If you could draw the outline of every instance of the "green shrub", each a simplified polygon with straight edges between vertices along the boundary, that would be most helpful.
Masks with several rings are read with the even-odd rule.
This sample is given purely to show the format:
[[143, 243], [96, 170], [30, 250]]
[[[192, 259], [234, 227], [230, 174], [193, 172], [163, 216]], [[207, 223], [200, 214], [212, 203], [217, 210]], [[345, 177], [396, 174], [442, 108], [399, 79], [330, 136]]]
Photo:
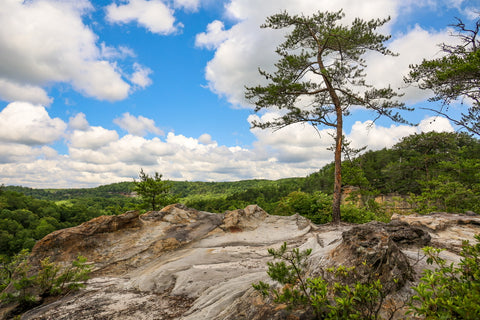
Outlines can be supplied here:
[[37, 276], [37, 282], [43, 295], [58, 295], [63, 294], [80, 289], [85, 285], [85, 281], [89, 279], [89, 274], [91, 271], [91, 266], [86, 263], [87, 259], [80, 255], [76, 260], [72, 261], [72, 264], [63, 270], [61, 270], [60, 266], [50, 261], [49, 257], [48, 257], [41, 261], [41, 268]]
[[300, 191], [293, 191], [285, 197], [281, 198], [273, 212], [274, 214], [287, 216], [292, 215], [297, 213], [309, 219], [316, 224], [322, 224], [331, 221], [332, 203], [332, 196], [319, 192], [311, 194]]
[[[460, 263], [456, 267], [453, 263], [447, 264], [446, 260], [440, 257], [440, 253], [443, 249], [429, 247], [423, 248], [427, 258], [427, 263], [436, 265], [435, 270], [425, 270], [419, 284], [413, 288], [416, 293], [412, 298], [410, 306], [411, 312], [429, 319], [480, 319], [480, 243], [471, 246], [468, 241], [465, 241], [460, 254], [462, 258]], [[475, 235], [476, 240], [480, 242], [480, 235]]]
[[2, 293], [0, 296], [0, 301], [7, 302], [15, 301], [24, 306], [34, 304], [36, 300], [35, 296], [31, 292], [30, 288], [35, 285], [36, 277], [30, 274], [31, 266], [26, 262], [29, 255], [29, 251], [25, 249], [14, 256], [12, 260], [10, 261], [3, 257], [1, 264], [2, 264], [0, 278], [2, 291], [10, 285], [14, 288], [14, 293]]
[[341, 209], [342, 221], [360, 224], [369, 222], [376, 219], [376, 214], [372, 211], [371, 211], [364, 207], [359, 207], [355, 205], [351, 204], [345, 204], [341, 205]]
[[0, 287], [3, 291], [0, 297], [1, 303], [18, 303], [19, 306], [16, 312], [22, 312], [40, 303], [45, 297], [50, 296], [62, 295], [80, 288], [84, 286], [89, 277], [92, 266], [86, 263], [86, 258], [81, 256], [72, 262], [70, 266], [63, 268], [56, 264], [51, 262], [49, 258], [42, 259], [38, 272], [32, 272], [32, 268], [28, 261], [29, 254], [28, 250], [22, 250], [19, 254], [15, 255], [13, 259], [9, 262], [5, 260], [1, 262], [0, 283]]
[[337, 268], [330, 268], [325, 270], [335, 281], [328, 281], [321, 277], [311, 278], [306, 277], [307, 258], [311, 253], [311, 249], [301, 251], [297, 248], [288, 250], [285, 242], [278, 250], [268, 249], [269, 254], [280, 261], [267, 263], [269, 277], [280, 285], [279, 289], [264, 282], [251, 285], [265, 297], [272, 297], [274, 302], [285, 304], [289, 310], [297, 308], [302, 308], [313, 314], [316, 319], [380, 319], [379, 315], [385, 296], [381, 282], [373, 279], [373, 275], [365, 282], [358, 282], [345, 281], [351, 278], [355, 278], [355, 268], [348, 268], [341, 266]]

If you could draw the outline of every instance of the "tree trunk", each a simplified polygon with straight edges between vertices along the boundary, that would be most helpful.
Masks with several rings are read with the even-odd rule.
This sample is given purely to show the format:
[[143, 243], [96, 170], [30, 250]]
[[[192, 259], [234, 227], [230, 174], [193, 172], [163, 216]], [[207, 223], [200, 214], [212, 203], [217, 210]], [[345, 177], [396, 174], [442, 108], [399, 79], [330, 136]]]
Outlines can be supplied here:
[[342, 148], [342, 143], [343, 133], [342, 127], [343, 125], [342, 112], [340, 108], [339, 113], [337, 109], [337, 122], [335, 142], [335, 151], [334, 160], [335, 164], [334, 181], [334, 189], [332, 211], [332, 223], [339, 223], [341, 220], [341, 214], [340, 209], [342, 190], [341, 191], [342, 181], [341, 165], [342, 159], [341, 160]]
[[321, 71], [323, 79], [327, 88], [333, 104], [335, 106], [336, 118], [335, 154], [334, 158], [335, 166], [334, 189], [332, 211], [332, 223], [339, 223], [341, 220], [340, 204], [341, 204], [341, 160], [343, 132], [343, 112], [340, 100], [329, 78], [327, 69], [325, 67], [322, 60], [322, 52], [319, 50], [317, 57], [317, 62]]

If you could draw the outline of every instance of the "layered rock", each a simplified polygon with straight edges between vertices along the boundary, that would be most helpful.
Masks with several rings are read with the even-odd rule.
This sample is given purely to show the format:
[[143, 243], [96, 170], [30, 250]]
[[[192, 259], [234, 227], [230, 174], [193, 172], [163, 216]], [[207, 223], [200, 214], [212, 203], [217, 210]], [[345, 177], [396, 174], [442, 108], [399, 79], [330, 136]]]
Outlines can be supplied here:
[[[86, 288], [53, 302], [47, 303], [23, 315], [21, 319], [189, 319], [287, 319], [286, 310], [265, 303], [250, 285], [260, 280], [268, 281], [266, 270], [269, 257], [266, 249], [280, 247], [284, 242], [301, 249], [312, 248], [308, 272], [313, 275], [324, 267], [338, 264], [362, 266], [364, 261], [375, 267], [379, 277], [397, 297], [412, 285], [426, 265], [420, 253], [423, 246], [430, 244], [446, 244], [445, 258], [458, 262], [458, 242], [442, 238], [454, 234], [459, 238], [473, 239], [473, 234], [480, 233], [480, 218], [449, 215], [444, 217], [450, 223], [444, 223], [442, 228], [432, 227], [441, 216], [409, 216], [409, 220], [400, 215], [390, 224], [374, 222], [363, 225], [339, 224], [315, 225], [299, 215], [286, 217], [269, 215], [257, 206], [218, 214], [198, 211], [179, 205], [172, 205], [161, 210], [140, 215], [132, 211], [120, 216], [100, 217], [76, 227], [54, 232], [37, 243], [33, 250], [32, 263], [36, 263], [49, 255], [54, 262], [67, 263], [79, 255], [86, 256], [95, 267], [93, 275]], [[300, 313], [297, 317], [308, 317]]]

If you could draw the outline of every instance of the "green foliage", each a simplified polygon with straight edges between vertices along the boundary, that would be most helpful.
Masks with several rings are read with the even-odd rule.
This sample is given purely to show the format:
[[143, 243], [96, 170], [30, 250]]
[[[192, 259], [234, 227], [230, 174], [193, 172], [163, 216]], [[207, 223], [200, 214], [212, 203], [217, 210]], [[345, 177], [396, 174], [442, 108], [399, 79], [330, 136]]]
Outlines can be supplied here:
[[296, 213], [306, 217], [314, 222], [314, 223], [321, 224], [331, 221], [331, 215], [332, 197], [321, 192], [317, 192], [310, 194], [300, 191], [293, 191], [285, 197], [281, 198], [273, 212], [275, 215], [292, 215]]
[[104, 199], [117, 198], [122, 198], [132, 192], [134, 186], [133, 182], [120, 182], [92, 188], [57, 189], [39, 189], [17, 186], [10, 186], [4, 187], [6, 191], [12, 191], [26, 195], [37, 199], [55, 201], [85, 198], [100, 198]]
[[333, 194], [334, 176], [334, 165], [335, 164], [331, 163], [326, 165], [318, 171], [311, 174], [305, 177], [304, 184], [301, 190], [309, 193], [312, 193], [316, 191], [320, 191], [329, 194]]
[[1, 272], [0, 277], [2, 291], [10, 285], [14, 288], [14, 293], [7, 293], [3, 292], [0, 296], [0, 302], [10, 302], [14, 301], [25, 307], [37, 304], [36, 303], [36, 297], [31, 293], [30, 288], [35, 285], [36, 277], [29, 274], [31, 267], [27, 262], [29, 254], [28, 250], [23, 249], [19, 254], [15, 255], [11, 261], [6, 261], [8, 260], [2, 257], [1, 266]]
[[91, 272], [92, 266], [88, 264], [85, 257], [80, 256], [72, 262], [70, 266], [63, 268], [59, 265], [52, 263], [48, 257], [40, 262], [40, 269], [35, 273], [28, 262], [29, 254], [28, 250], [23, 250], [13, 257], [11, 261], [7, 261], [4, 257], [1, 262], [0, 283], [0, 288], [3, 292], [0, 296], [1, 303], [9, 303], [14, 302], [20, 304], [20, 312], [40, 303], [42, 299], [48, 296], [55, 296], [69, 293], [85, 286], [85, 281], [89, 279], [89, 273]]
[[[416, 83], [422, 89], [433, 90], [434, 96], [429, 100], [434, 101], [442, 101], [443, 105], [442, 108], [432, 110], [454, 122], [454, 123], [475, 134], [480, 135], [480, 42], [479, 38], [480, 24], [480, 17], [470, 30], [460, 19], [457, 19], [457, 23], [453, 26], [457, 33], [452, 35], [462, 42], [457, 45], [442, 44], [441, 47], [445, 55], [440, 58], [429, 60], [424, 60], [420, 65], [410, 65], [411, 70], [409, 76], [404, 80], [408, 83]], [[462, 113], [459, 119], [453, 118], [447, 113], [448, 109], [448, 105], [458, 99], [469, 100], [467, 110]], [[443, 110], [447, 105], [447, 111]]]
[[304, 178], [288, 178], [273, 181], [269, 180], [248, 180], [233, 182], [172, 182], [172, 190], [179, 196], [183, 197], [178, 200], [191, 208], [211, 212], [223, 212], [227, 210], [232, 210], [245, 207], [251, 204], [257, 204], [269, 213], [274, 213], [278, 201], [293, 191], [302, 188], [303, 184]]
[[424, 183], [423, 184], [422, 193], [419, 195], [412, 194], [409, 201], [413, 203], [415, 207], [415, 211], [422, 214], [438, 211], [458, 213], [470, 210], [475, 211], [480, 210], [480, 194], [469, 189], [464, 185], [458, 181], [451, 181], [447, 176], [440, 176]]
[[176, 202], [175, 198], [171, 192], [170, 193], [171, 186], [168, 182], [161, 179], [162, 175], [157, 172], [155, 172], [154, 176], [150, 176], [141, 169], [139, 175], [140, 181], [134, 181], [135, 186], [134, 191], [139, 195], [143, 202], [143, 207], [152, 210], [156, 210], [164, 206]]
[[[383, 219], [377, 219], [377, 216], [375, 212], [371, 211], [364, 207], [359, 207], [353, 204], [342, 204], [342, 221], [353, 223], [361, 224], [366, 223], [373, 220], [385, 220]], [[384, 215], [379, 215], [382, 217]]]
[[[76, 199], [63, 200], [60, 204], [49, 200], [37, 199], [12, 190], [33, 190], [33, 189], [14, 187], [3, 187], [0, 196], [0, 256], [12, 256], [24, 249], [30, 249], [34, 246], [35, 242], [53, 231], [60, 229], [74, 226], [104, 214], [118, 214], [123, 213], [134, 208], [133, 201], [125, 196], [101, 198], [100, 197], [92, 198], [87, 197]], [[43, 194], [37, 190], [29, 192], [32, 194]]]
[[[423, 181], [428, 181], [442, 174], [448, 175], [455, 179], [464, 178], [467, 185], [471, 182], [478, 183], [478, 180], [474, 181], [466, 176], [470, 173], [474, 172], [470, 166], [475, 163], [480, 164], [480, 141], [477, 140], [464, 133], [430, 132], [427, 133], [415, 134], [404, 138], [392, 148], [396, 158], [388, 164], [384, 171], [385, 174], [390, 181], [391, 189], [404, 194], [412, 192], [417, 194], [421, 192], [421, 185]], [[473, 163], [469, 160], [477, 159]]]
[[85, 281], [89, 280], [89, 275], [93, 266], [87, 264], [87, 257], [79, 256], [76, 260], [72, 261], [71, 265], [63, 269], [59, 265], [52, 263], [48, 257], [41, 261], [41, 267], [37, 277], [37, 283], [40, 288], [43, 295], [56, 295], [65, 294], [79, 289], [85, 286]]
[[416, 293], [412, 298], [410, 308], [412, 313], [422, 316], [428, 319], [480, 319], [480, 242], [480, 235], [476, 235], [477, 244], [472, 245], [465, 241], [460, 254], [462, 258], [457, 267], [454, 263], [448, 264], [445, 259], [441, 258], [440, 253], [444, 250], [430, 247], [423, 248], [427, 258], [427, 263], [435, 265], [435, 270], [425, 270], [419, 284], [413, 288]]
[[380, 319], [379, 313], [384, 301], [383, 287], [379, 280], [373, 280], [373, 275], [365, 283], [359, 282], [349, 283], [345, 280], [355, 276], [355, 268], [347, 268], [342, 266], [325, 270], [334, 280], [328, 281], [321, 277], [310, 278], [306, 276], [307, 259], [313, 250], [309, 249], [301, 251], [297, 248], [288, 249], [285, 242], [278, 250], [268, 249], [269, 254], [278, 261], [267, 263], [268, 267], [267, 273], [271, 279], [280, 285], [273, 285], [263, 282], [252, 284], [253, 288], [262, 294], [264, 298], [271, 297], [274, 302], [285, 304], [289, 310], [298, 308], [302, 308], [312, 313], [318, 319]]

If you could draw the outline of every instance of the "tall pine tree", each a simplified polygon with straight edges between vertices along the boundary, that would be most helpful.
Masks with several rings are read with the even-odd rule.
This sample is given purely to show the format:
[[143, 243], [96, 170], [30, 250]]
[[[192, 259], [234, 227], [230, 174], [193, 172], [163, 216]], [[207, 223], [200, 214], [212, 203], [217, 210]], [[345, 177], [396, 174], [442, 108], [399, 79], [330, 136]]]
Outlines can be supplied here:
[[340, 208], [342, 180], [341, 163], [343, 128], [343, 117], [349, 115], [349, 111], [352, 106], [359, 106], [375, 111], [378, 116], [386, 116], [397, 122], [406, 122], [394, 109], [409, 109], [395, 99], [399, 95], [389, 87], [385, 88], [376, 88], [366, 83], [364, 70], [366, 65], [363, 55], [369, 51], [374, 51], [384, 55], [395, 55], [383, 45], [390, 37], [377, 33], [376, 29], [385, 24], [390, 19], [376, 19], [367, 21], [357, 18], [348, 26], [340, 22], [345, 17], [342, 11], [336, 12], [319, 12], [311, 16], [291, 15], [285, 12], [268, 17], [262, 28], [282, 29], [287, 28], [292, 30], [276, 51], [280, 58], [276, 64], [276, 70], [273, 74], [259, 70], [269, 84], [246, 88], [245, 97], [255, 105], [255, 113], [273, 107], [284, 111], [282, 117], [266, 122], [254, 122], [252, 127], [279, 129], [295, 123], [308, 123], [316, 127], [326, 127], [335, 129], [335, 176], [332, 221], [338, 223], [341, 218]]

